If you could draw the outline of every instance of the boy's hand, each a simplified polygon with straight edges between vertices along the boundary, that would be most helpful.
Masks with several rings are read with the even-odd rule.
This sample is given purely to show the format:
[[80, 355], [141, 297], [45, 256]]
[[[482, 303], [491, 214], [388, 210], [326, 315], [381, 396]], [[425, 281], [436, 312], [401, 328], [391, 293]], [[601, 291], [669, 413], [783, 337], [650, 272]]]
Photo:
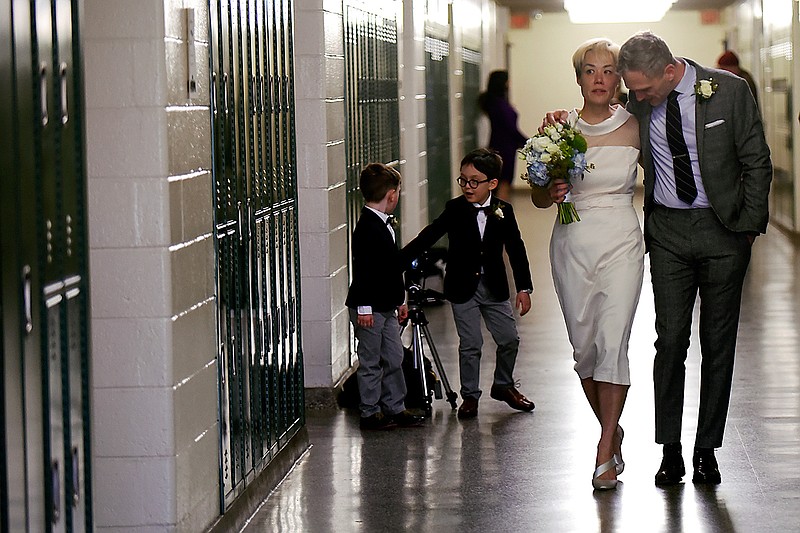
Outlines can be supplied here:
[[531, 308], [531, 301], [530, 294], [525, 291], [521, 291], [517, 293], [516, 298], [515, 306], [519, 311], [521, 316], [524, 316]]
[[359, 314], [357, 317], [357, 323], [359, 327], [369, 328], [373, 327], [374, 323], [373, 314], [365, 315]]
[[397, 308], [397, 316], [398, 320], [401, 324], [406, 321], [406, 320], [408, 316], [408, 308], [406, 304], [403, 304]]

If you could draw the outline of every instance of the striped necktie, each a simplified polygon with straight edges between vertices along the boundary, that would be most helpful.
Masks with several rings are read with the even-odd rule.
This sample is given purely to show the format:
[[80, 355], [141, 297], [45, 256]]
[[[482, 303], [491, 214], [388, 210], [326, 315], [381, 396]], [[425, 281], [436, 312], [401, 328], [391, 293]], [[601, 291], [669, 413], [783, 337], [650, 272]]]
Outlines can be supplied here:
[[677, 196], [685, 203], [692, 204], [697, 195], [697, 190], [692, 170], [688, 149], [683, 134], [682, 124], [679, 105], [677, 99], [679, 93], [673, 90], [668, 97], [666, 116], [666, 135], [672, 157], [676, 186]]

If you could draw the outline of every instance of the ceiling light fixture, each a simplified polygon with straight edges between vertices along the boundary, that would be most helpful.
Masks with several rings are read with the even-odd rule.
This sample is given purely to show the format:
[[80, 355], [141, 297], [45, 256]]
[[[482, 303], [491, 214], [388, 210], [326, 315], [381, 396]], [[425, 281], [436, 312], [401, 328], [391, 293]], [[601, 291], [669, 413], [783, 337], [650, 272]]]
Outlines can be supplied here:
[[564, 0], [564, 7], [569, 14], [571, 22], [576, 24], [642, 22], [655, 22], [661, 20], [665, 14], [676, 0], [606, 0], [602, 1], [594, 0]]

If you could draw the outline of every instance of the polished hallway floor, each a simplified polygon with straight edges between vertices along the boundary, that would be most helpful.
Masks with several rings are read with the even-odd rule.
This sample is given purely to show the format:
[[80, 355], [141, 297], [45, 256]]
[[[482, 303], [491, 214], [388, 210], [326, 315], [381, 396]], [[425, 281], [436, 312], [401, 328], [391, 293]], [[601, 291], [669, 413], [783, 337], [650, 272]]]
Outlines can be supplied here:
[[[590, 484], [599, 429], [572, 369], [571, 349], [551, 281], [547, 249], [554, 210], [535, 210], [522, 192], [513, 199], [528, 250], [536, 288], [533, 311], [518, 320], [522, 345], [516, 369], [520, 390], [537, 404], [534, 413], [520, 413], [488, 397], [495, 349], [487, 333], [481, 380], [484, 391], [477, 420], [460, 421], [445, 400], [434, 400], [433, 416], [420, 428], [375, 432], [360, 432], [356, 410], [309, 411], [307, 422], [312, 447], [267, 499], [244, 531], [249, 532], [592, 532], [800, 532], [800, 249], [775, 227], [757, 240], [745, 288], [731, 405], [723, 447], [716, 452], [724, 482], [716, 488], [694, 487], [689, 473], [684, 484], [666, 489], [654, 487], [653, 479], [662, 452], [653, 440], [652, 361], [654, 353], [652, 295], [647, 271], [630, 347], [632, 384], [621, 422], [626, 432], [622, 453], [627, 464], [617, 491], [594, 493]], [[432, 336], [454, 389], [458, 390], [457, 341], [448, 305], [425, 308]], [[687, 386], [683, 436], [684, 458], [690, 468], [698, 398], [699, 351], [695, 329], [687, 365]]]

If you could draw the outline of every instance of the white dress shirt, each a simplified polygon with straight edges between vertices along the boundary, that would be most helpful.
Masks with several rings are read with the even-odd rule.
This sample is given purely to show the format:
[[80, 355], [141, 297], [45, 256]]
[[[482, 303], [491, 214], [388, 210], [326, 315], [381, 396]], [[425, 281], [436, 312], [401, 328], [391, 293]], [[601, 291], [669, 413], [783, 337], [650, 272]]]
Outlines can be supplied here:
[[486, 201], [482, 204], [476, 203], [472, 203], [476, 208], [480, 209], [477, 214], [477, 221], [480, 234], [482, 240], [484, 235], [486, 224], [487, 219], [487, 215], [485, 211], [480, 208], [488, 207], [491, 203], [492, 196], [490, 192], [490, 194]]

